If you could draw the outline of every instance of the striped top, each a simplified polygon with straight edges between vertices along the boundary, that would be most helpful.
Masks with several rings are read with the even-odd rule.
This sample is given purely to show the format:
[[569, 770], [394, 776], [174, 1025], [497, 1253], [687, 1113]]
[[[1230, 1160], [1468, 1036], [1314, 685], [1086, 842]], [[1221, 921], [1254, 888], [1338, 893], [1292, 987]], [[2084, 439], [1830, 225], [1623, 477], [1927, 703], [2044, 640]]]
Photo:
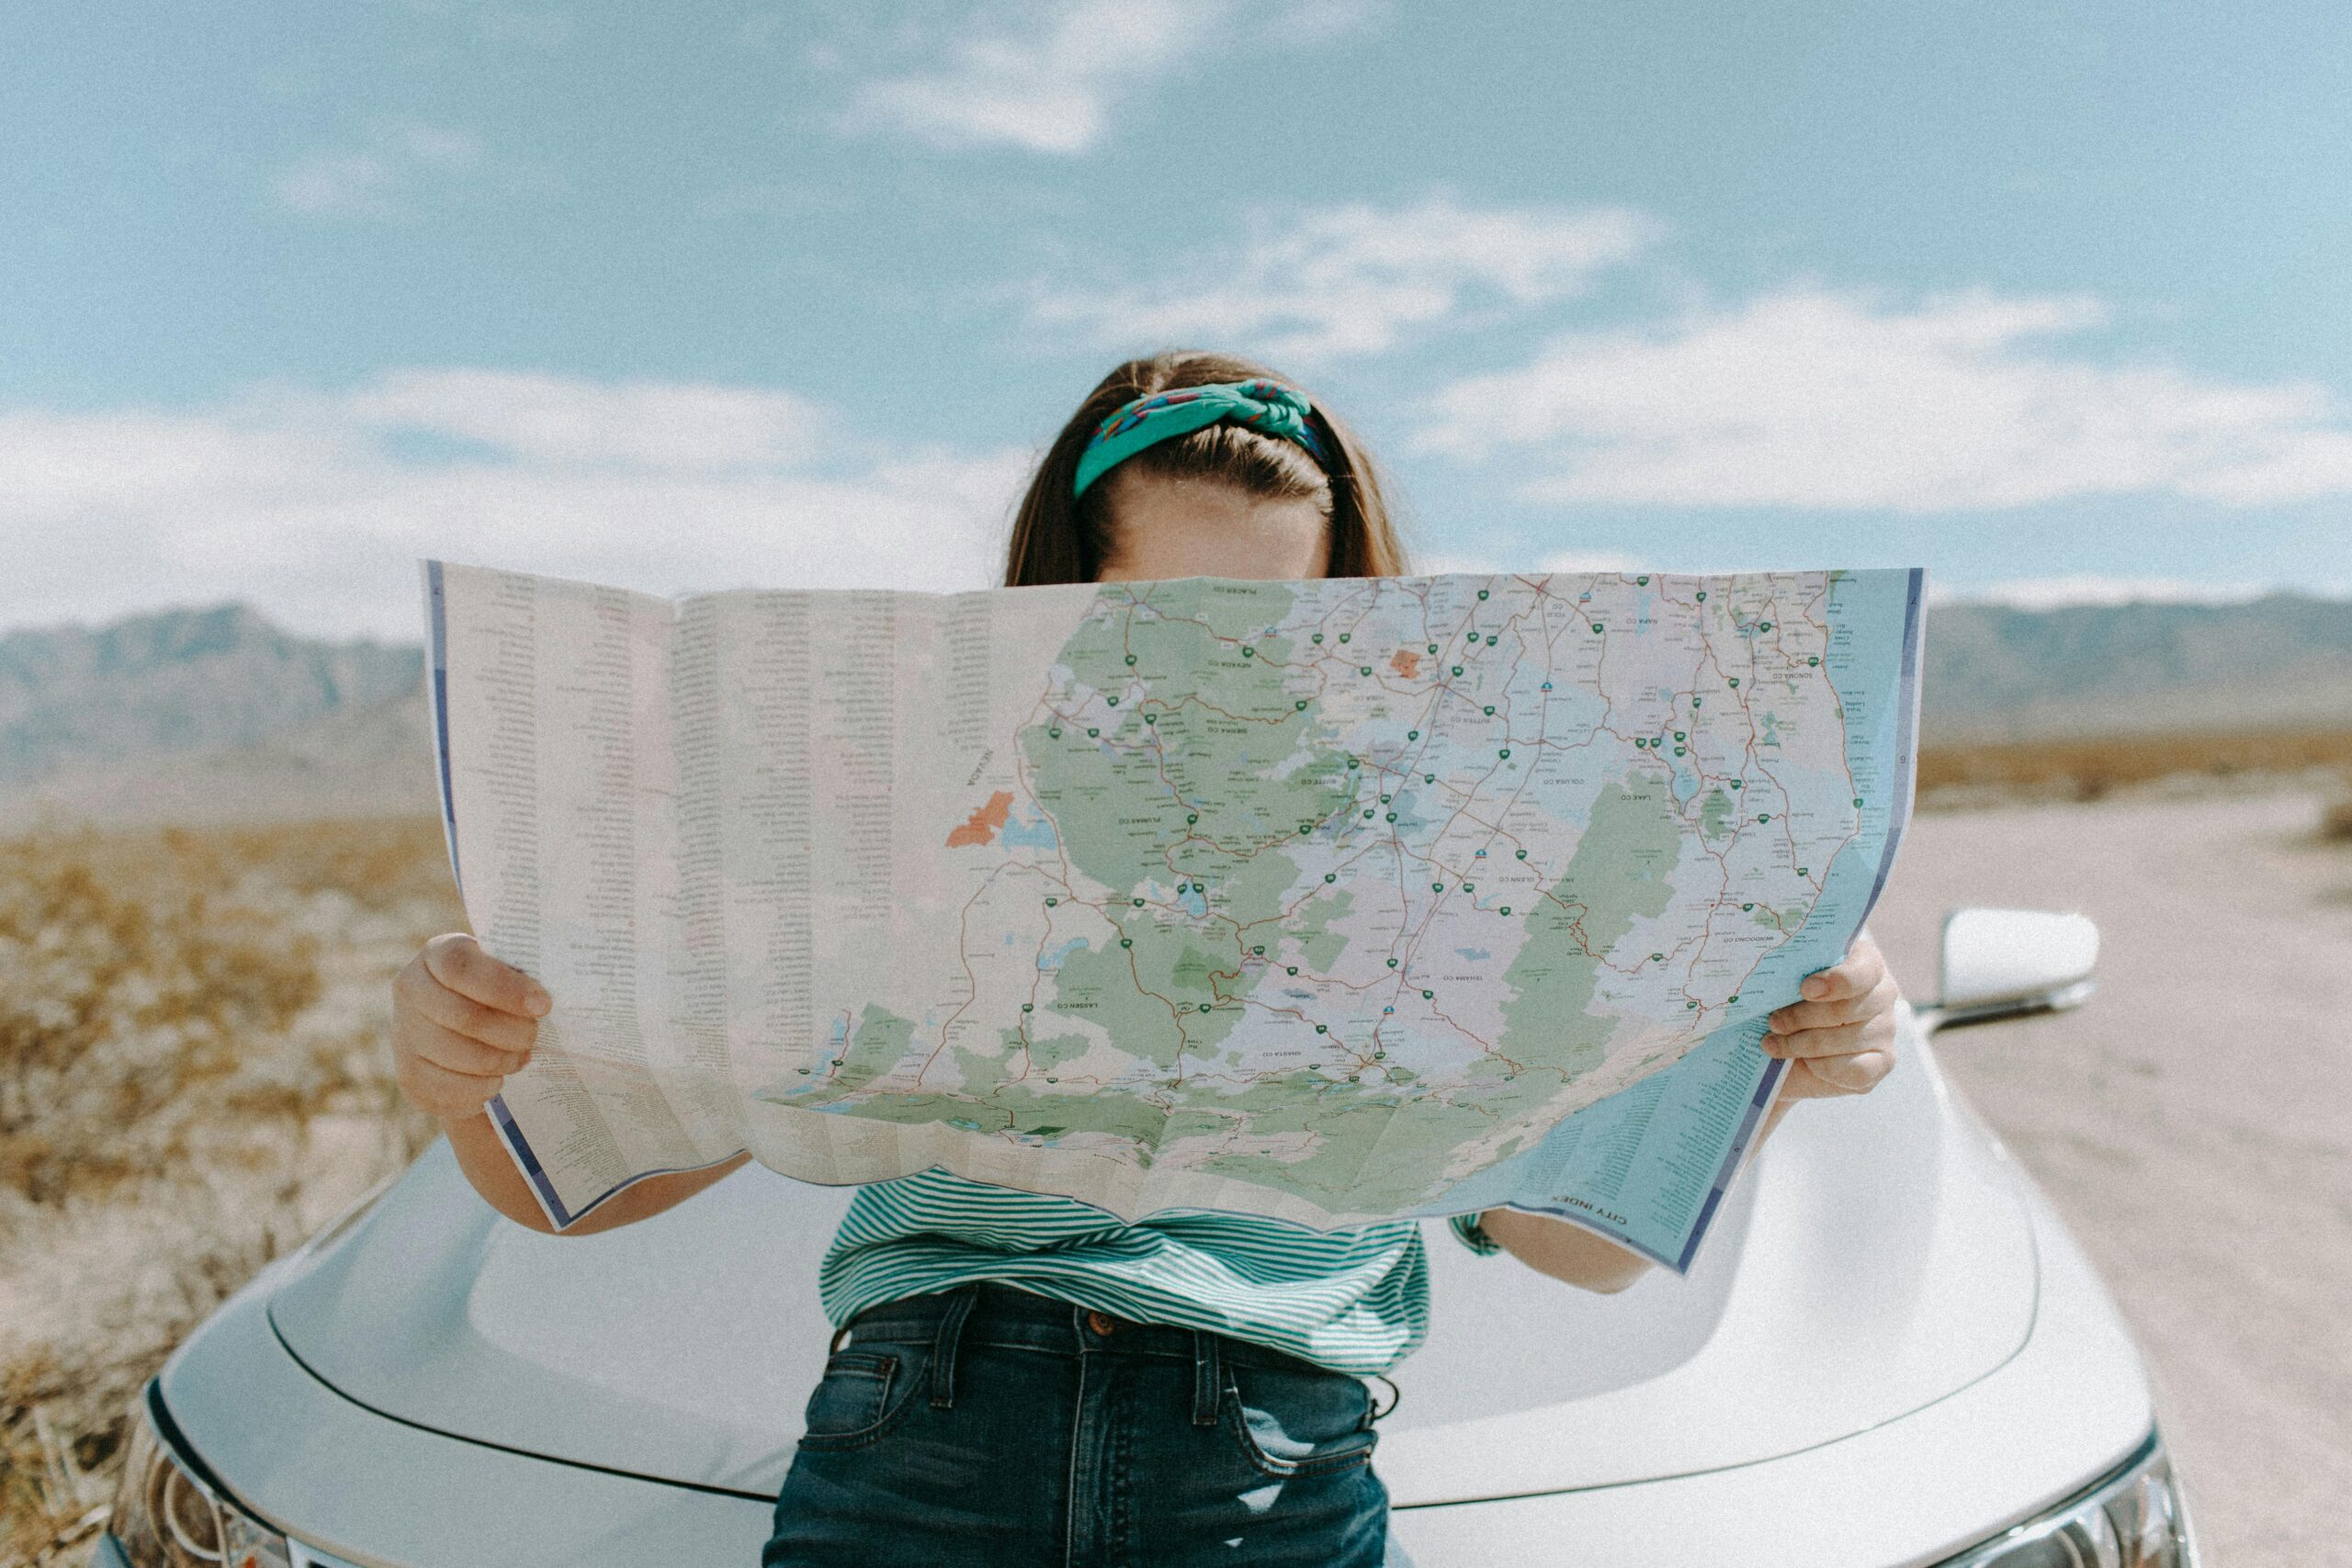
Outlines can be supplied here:
[[[1336, 1371], [1363, 1377], [1391, 1369], [1426, 1338], [1429, 1317], [1427, 1261], [1418, 1223], [1406, 1219], [1324, 1234], [1268, 1218], [1213, 1211], [1170, 1210], [1132, 1224], [1069, 1198], [1023, 1192], [970, 1180], [935, 1169], [860, 1187], [819, 1269], [820, 1300], [836, 1327], [873, 1304], [988, 1279], [1135, 1320], [1202, 1328], [1273, 1348]], [[1463, 1244], [1482, 1254], [1499, 1250], [1470, 1214], [1448, 1222]]]

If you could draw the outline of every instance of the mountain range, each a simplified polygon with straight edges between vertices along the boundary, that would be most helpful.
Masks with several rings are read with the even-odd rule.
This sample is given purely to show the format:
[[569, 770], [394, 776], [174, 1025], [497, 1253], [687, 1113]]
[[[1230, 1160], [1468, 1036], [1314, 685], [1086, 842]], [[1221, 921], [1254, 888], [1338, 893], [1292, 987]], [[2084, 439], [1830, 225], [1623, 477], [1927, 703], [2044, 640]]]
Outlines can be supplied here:
[[282, 630], [247, 604], [232, 604], [132, 615], [98, 627], [20, 630], [0, 636], [0, 829], [63, 819], [211, 821], [433, 810], [429, 741], [422, 696], [423, 653], [416, 645], [307, 637]]
[[[411, 645], [310, 638], [286, 632], [243, 604], [135, 615], [96, 628], [25, 629], [0, 637], [0, 830], [59, 821], [212, 821], [432, 811], [435, 807], [419, 648]], [[2238, 604], [2138, 603], [2034, 610], [1953, 602], [1929, 606], [1922, 741], [1928, 748], [2039, 739], [2352, 728], [2352, 601], [2278, 594]]]
[[2304, 726], [2352, 729], [2352, 600], [2276, 593], [2241, 604], [2142, 603], [2029, 610], [1987, 604], [1933, 604], [1928, 613], [1922, 726], [1923, 744], [1933, 747], [2000, 740], [2268, 730]]
[[419, 648], [370, 641], [334, 642], [289, 635], [247, 605], [233, 603], [200, 609], [176, 609], [129, 617], [95, 629], [21, 630], [0, 637], [0, 786], [28, 783], [68, 769], [97, 767], [153, 755], [250, 745], [336, 714], [379, 704], [417, 687], [423, 666]]

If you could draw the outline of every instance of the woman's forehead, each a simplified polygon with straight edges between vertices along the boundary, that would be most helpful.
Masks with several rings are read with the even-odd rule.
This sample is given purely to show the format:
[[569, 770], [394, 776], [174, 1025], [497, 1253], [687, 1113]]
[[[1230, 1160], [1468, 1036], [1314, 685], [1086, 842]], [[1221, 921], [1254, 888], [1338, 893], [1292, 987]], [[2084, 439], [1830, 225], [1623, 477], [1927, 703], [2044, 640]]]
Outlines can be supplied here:
[[1324, 575], [1328, 558], [1329, 519], [1312, 499], [1283, 500], [1254, 495], [1229, 485], [1148, 479], [1110, 496], [1107, 570], [1125, 577], [1222, 576], [1242, 578], [1304, 578]]

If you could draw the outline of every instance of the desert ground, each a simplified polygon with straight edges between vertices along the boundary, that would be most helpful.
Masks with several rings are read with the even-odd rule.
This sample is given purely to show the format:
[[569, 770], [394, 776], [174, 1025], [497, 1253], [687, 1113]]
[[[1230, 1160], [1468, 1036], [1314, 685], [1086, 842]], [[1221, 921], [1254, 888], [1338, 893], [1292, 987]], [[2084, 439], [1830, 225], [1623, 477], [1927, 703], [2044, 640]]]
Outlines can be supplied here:
[[2210, 1554], [2223, 1568], [2310, 1568], [2352, 1562], [2344, 1499], [2352, 1495], [2352, 833], [2332, 843], [2316, 833], [2325, 795], [2306, 788], [2240, 795], [2123, 794], [2095, 804], [2055, 804], [1929, 814], [1917, 822], [1871, 927], [1909, 996], [1932, 998], [1938, 931], [1945, 909], [1965, 904], [2081, 910], [2101, 926], [2100, 991], [2078, 1012], [1951, 1033], [1939, 1052], [1950, 1076], [2045, 1189], [2099, 1267], [2152, 1360], [2168, 1438], [2188, 1480]]
[[390, 978], [428, 935], [462, 923], [436, 819], [429, 818], [241, 829], [74, 831], [0, 843], [0, 1564], [81, 1563], [110, 1499], [125, 1404], [182, 1336], [263, 1264], [297, 1245], [424, 1147], [431, 1123], [398, 1102], [386, 1044]]
[[[2332, 844], [2316, 830], [2330, 781], [2059, 782], [2055, 793], [2097, 800], [1993, 804], [2025, 781], [1988, 780], [1980, 767], [1937, 784], [1871, 926], [1914, 998], [1933, 996], [1936, 931], [1946, 908], [1967, 903], [2083, 909], [2105, 932], [2100, 994], [2079, 1013], [1952, 1034], [1940, 1054], [1950, 1072], [2075, 1226], [2143, 1338], [2214, 1560], [2229, 1568], [2352, 1563], [2338, 1512], [2352, 1485], [2352, 830]], [[179, 1338], [243, 1280], [413, 1156], [430, 1128], [397, 1103], [384, 1041], [390, 977], [428, 934], [461, 925], [436, 822], [427, 817], [254, 828], [61, 832], [0, 844], [0, 1564], [80, 1563], [106, 1515], [125, 1402]]]

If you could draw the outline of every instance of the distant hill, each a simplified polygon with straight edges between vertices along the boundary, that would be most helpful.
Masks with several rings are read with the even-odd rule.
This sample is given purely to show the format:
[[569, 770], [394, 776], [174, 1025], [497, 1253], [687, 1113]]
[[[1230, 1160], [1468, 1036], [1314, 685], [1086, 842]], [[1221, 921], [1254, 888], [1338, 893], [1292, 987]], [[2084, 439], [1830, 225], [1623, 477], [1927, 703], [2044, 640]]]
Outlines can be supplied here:
[[28, 784], [73, 769], [90, 769], [163, 754], [244, 747], [334, 715], [370, 707], [418, 686], [423, 664], [419, 648], [367, 641], [338, 643], [299, 637], [277, 628], [247, 605], [231, 604], [135, 615], [96, 629], [23, 630], [0, 637], [0, 786]]
[[339, 709], [248, 746], [159, 753], [102, 764], [71, 764], [33, 783], [0, 790], [0, 834], [74, 822], [218, 824], [433, 813], [438, 807], [422, 679], [404, 694], [364, 707]]
[[1992, 604], [1937, 604], [1928, 609], [1922, 728], [1928, 745], [2070, 737], [2267, 729], [2303, 726], [2352, 728], [2352, 601], [2276, 593], [2249, 603], [2220, 604], [2144, 603], [2026, 610]]
[[[0, 637], [0, 831], [58, 819], [224, 821], [435, 810], [420, 649], [407, 645], [308, 639], [279, 630], [247, 605], [134, 616], [98, 629], [20, 632]], [[1929, 607], [1922, 739], [1929, 748], [2041, 739], [2308, 728], [2352, 729], [2352, 602], [2278, 594], [2244, 604], [2141, 604], [2027, 610], [1975, 603]]]

